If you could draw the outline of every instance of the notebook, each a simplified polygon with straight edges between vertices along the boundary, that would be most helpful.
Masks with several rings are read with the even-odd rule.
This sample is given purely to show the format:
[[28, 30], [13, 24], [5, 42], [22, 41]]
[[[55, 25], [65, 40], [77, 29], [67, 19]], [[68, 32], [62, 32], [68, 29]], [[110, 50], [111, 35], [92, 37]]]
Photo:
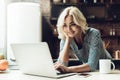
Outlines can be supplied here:
[[16, 59], [16, 61], [20, 69], [20, 71], [21, 71], [25, 74], [36, 75], [45, 77], [56, 78], [60, 78], [73, 75], [76, 73], [69, 73], [58, 75], [58, 74], [55, 69], [54, 66], [54, 65], [51, 55], [48, 45], [46, 42], [41, 42], [39, 43], [19, 43], [11, 44], [11, 47], [13, 52]]

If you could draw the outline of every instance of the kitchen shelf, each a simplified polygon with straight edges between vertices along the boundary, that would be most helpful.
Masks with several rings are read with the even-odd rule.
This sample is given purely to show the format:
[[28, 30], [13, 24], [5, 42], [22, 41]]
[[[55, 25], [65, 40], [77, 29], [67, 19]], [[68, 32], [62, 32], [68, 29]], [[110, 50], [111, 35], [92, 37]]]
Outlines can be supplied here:
[[102, 36], [102, 38], [111, 38], [111, 39], [115, 38], [119, 39], [118, 38], [120, 39], [120, 36], [113, 36], [107, 35], [109, 36]]
[[[109, 51], [112, 56], [113, 51], [116, 49], [120, 49], [120, 32], [119, 34], [120, 28], [119, 29], [120, 25], [120, 1], [117, 3], [115, 3], [115, 2], [111, 4], [112, 3], [75, 3], [77, 4], [73, 3], [75, 4], [71, 3], [62, 3], [62, 2], [58, 4], [51, 3], [51, 15], [50, 19], [51, 25], [53, 25], [55, 29], [56, 27], [58, 17], [62, 10], [69, 6], [75, 6], [79, 8], [86, 18], [89, 25], [89, 26], [99, 29], [101, 32], [101, 38], [106, 41], [110, 41], [111, 43], [109, 44], [113, 46], [108, 47], [110, 48], [109, 50], [111, 51]], [[110, 35], [110, 31], [111, 29], [115, 29], [115, 35], [113, 36]], [[118, 24], [117, 26], [115, 25]]]

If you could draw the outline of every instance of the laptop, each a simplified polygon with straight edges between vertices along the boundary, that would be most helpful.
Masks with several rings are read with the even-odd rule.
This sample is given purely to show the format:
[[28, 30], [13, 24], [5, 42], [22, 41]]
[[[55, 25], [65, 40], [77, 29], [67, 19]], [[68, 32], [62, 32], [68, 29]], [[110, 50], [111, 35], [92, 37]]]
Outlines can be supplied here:
[[41, 42], [39, 43], [20, 43], [16, 44], [18, 43], [11, 44], [11, 47], [13, 52], [16, 59], [16, 61], [19, 67], [20, 71], [21, 71], [25, 74], [35, 75], [47, 77], [54, 78], [60, 78], [73, 75], [76, 73], [69, 73], [58, 75], [59, 73], [58, 74], [56, 70], [55, 70], [53, 61], [51, 55], [48, 45], [46, 42]]

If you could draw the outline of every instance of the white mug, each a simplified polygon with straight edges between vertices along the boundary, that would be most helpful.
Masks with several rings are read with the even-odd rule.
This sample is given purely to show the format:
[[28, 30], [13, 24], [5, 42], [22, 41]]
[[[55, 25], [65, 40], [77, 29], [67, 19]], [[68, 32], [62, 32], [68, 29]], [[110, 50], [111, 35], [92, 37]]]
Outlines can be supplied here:
[[[110, 73], [112, 72], [110, 71], [115, 69], [115, 64], [113, 62], [112, 63], [110, 59], [100, 59], [99, 62], [99, 72], [102, 73]], [[113, 67], [113, 69], [111, 69], [111, 68], [111, 63]]]

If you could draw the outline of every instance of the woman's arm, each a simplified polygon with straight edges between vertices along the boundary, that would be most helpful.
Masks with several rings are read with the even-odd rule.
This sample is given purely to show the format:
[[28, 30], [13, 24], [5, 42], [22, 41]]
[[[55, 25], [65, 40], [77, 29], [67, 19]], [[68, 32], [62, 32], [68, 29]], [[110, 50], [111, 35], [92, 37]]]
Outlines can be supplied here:
[[68, 71], [71, 72], [83, 72], [90, 71], [90, 68], [88, 64], [81, 64], [83, 65], [72, 66], [68, 67]]
[[59, 65], [59, 68], [65, 72], [84, 72], [88, 71], [95, 70], [98, 63], [99, 58], [100, 54], [100, 50], [99, 50], [101, 46], [99, 45], [103, 45], [101, 43], [100, 33], [97, 31], [91, 33], [91, 37], [89, 47], [90, 45], [89, 52], [88, 62], [84, 64], [75, 66], [66, 67], [62, 65]]
[[60, 62], [68, 63], [69, 57], [70, 48], [69, 50], [70, 46], [70, 40], [68, 39], [66, 39], [63, 47], [61, 51], [60, 52], [58, 60], [62, 61]]
[[57, 64], [55, 67], [55, 69], [56, 69], [62, 72], [75, 72], [73, 73], [81, 72], [85, 72], [90, 71], [90, 68], [88, 64], [84, 64], [80, 65], [67, 67], [61, 64]]
[[[66, 37], [65, 40], [61, 40], [60, 47], [60, 53], [58, 58], [59, 62], [64, 63], [66, 63], [67, 64], [69, 60], [70, 46], [70, 44], [73, 38], [69, 36], [68, 35], [66, 32], [65, 33], [63, 29], [63, 33], [65, 36]], [[63, 42], [62, 43], [62, 41], [63, 41]]]
[[[90, 71], [90, 68], [88, 64], [84, 64], [76, 66], [74, 66], [66, 67], [65, 65], [57, 63], [57, 65], [55, 65], [55, 68], [60, 70], [62, 72], [81, 72]], [[65, 44], [63, 40], [64, 47], [63, 47], [61, 52], [59, 56], [59, 59], [66, 63], [68, 62], [69, 56], [69, 51], [70, 43], [67, 41], [65, 41]], [[61, 42], [61, 44], [62, 44], [62, 43]]]

